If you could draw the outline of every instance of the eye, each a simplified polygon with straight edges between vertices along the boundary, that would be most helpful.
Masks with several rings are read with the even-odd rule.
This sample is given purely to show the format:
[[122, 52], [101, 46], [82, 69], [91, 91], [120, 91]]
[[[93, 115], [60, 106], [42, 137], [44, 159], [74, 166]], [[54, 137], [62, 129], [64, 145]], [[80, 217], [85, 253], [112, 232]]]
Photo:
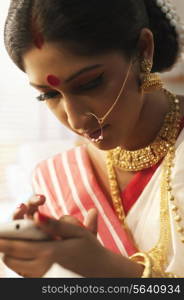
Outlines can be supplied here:
[[83, 85], [81, 85], [77, 87], [76, 86], [76, 90], [81, 91], [85, 91], [93, 89], [101, 85], [103, 81], [103, 77], [104, 73], [101, 73], [99, 76]]
[[35, 98], [39, 101], [43, 101], [54, 98], [58, 97], [60, 94], [59, 92], [55, 91], [51, 91], [49, 92], [40, 94], [38, 97]]

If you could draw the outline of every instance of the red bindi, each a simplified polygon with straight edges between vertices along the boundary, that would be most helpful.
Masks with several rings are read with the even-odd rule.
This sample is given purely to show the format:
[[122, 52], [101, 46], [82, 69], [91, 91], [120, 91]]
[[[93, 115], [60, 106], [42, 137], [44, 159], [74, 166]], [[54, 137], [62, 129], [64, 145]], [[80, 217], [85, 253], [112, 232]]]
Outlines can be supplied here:
[[48, 75], [47, 78], [47, 82], [51, 85], [56, 87], [56, 86], [60, 85], [60, 79], [53, 75]]

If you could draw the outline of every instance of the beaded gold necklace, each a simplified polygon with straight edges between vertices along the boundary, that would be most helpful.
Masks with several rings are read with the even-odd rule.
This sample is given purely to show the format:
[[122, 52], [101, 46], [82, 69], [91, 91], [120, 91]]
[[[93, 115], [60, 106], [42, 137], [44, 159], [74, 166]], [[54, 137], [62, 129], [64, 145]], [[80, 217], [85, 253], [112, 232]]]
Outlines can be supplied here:
[[[153, 271], [156, 277], [175, 277], [173, 274], [164, 272], [164, 267], [167, 262], [168, 251], [171, 237], [170, 221], [169, 212], [169, 206], [172, 202], [172, 210], [174, 214], [174, 218], [176, 222], [176, 227], [178, 232], [181, 240], [184, 244], [184, 236], [183, 234], [184, 228], [180, 227], [181, 217], [178, 212], [178, 208], [176, 204], [176, 200], [173, 195], [172, 191], [171, 182], [171, 170], [173, 166], [173, 162], [175, 155], [175, 144], [180, 128], [180, 121], [181, 117], [179, 104], [179, 100], [173, 95], [170, 92], [166, 91], [164, 92], [169, 96], [169, 100], [171, 104], [170, 109], [168, 113], [165, 118], [165, 120], [167, 119], [170, 125], [172, 122], [172, 128], [166, 131], [168, 134], [168, 136], [164, 136], [168, 143], [164, 152], [165, 156], [163, 163], [161, 184], [160, 189], [160, 232], [158, 241], [156, 245], [151, 249], [147, 252], [153, 263]], [[116, 174], [114, 167], [114, 162], [113, 155], [112, 151], [107, 151], [106, 160], [107, 170], [113, 205], [116, 213], [120, 221], [125, 229], [129, 230], [126, 224], [125, 219], [125, 213], [122, 205], [122, 201], [117, 181]], [[160, 132], [164, 132], [162, 128]], [[164, 124], [165, 127], [165, 121]]]

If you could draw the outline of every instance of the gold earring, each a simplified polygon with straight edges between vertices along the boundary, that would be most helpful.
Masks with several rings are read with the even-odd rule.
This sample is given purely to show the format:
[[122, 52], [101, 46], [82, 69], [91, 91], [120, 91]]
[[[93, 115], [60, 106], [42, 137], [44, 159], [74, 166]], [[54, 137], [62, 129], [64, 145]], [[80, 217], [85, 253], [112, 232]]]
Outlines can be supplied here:
[[160, 76], [156, 73], [151, 73], [152, 65], [151, 61], [148, 59], [146, 59], [144, 58], [141, 63], [141, 89], [143, 93], [149, 93], [159, 89], [163, 88], [163, 83], [161, 80]]

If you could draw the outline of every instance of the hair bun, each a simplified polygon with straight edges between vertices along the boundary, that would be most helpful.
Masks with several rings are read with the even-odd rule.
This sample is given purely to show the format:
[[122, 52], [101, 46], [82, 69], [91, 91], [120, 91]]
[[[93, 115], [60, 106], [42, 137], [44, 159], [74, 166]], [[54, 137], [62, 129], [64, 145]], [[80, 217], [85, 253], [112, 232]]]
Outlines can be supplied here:
[[161, 0], [144, 0], [145, 6], [146, 6], [149, 19], [150, 27], [152, 31], [154, 36], [155, 46], [155, 50], [153, 68], [152, 70], [155, 72], [162, 72], [171, 68], [176, 62], [179, 56], [183, 50], [183, 46], [180, 40], [181, 35], [180, 33], [183, 29], [178, 16], [174, 7], [169, 1]]

